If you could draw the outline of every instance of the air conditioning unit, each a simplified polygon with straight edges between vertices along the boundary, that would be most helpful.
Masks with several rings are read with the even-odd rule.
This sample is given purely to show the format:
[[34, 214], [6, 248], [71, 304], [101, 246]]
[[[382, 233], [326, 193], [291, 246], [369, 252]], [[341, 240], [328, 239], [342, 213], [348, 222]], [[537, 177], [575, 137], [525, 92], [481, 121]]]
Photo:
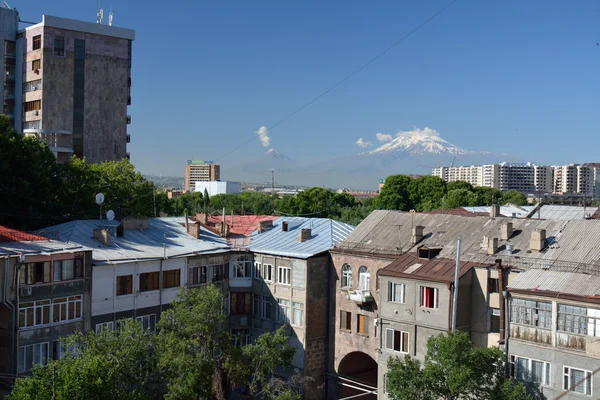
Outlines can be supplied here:
[[35, 74], [39, 74], [39, 69], [35, 69], [34, 72]]
[[37, 110], [35, 110], [34, 113], [34, 115], [38, 116], [39, 115], [39, 111]]
[[131, 124], [131, 116], [129, 115], [127, 115], [127, 124]]
[[37, 85], [36, 87], [35, 85], [33, 88], [33, 91], [37, 91], [38, 89]]
[[28, 286], [24, 287], [21, 287], [20, 290], [20, 296], [23, 297], [27, 296], [31, 296], [32, 292], [32, 287]]

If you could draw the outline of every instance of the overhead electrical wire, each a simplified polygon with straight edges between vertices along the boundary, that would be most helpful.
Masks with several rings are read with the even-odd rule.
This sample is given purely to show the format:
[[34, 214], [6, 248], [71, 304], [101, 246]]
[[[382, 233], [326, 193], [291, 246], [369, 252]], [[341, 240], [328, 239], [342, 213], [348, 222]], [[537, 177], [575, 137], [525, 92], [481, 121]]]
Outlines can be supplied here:
[[237, 146], [217, 159], [216, 162], [245, 146], [256, 139], [262, 134], [265, 134], [286, 121], [320, 99], [357, 74], [401, 43], [415, 33], [457, 2], [459, 0], [453, 0], [431, 16], [384, 50], [363, 64], [358, 68], [318, 95], [266, 129], [259, 134], [257, 133], [250, 139]]

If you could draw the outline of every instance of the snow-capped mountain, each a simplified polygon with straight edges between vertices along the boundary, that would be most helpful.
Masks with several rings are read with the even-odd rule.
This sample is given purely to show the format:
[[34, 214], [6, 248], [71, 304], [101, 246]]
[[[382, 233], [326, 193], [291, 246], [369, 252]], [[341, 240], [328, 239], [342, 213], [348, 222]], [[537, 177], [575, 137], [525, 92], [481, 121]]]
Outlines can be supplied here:
[[286, 161], [295, 162], [294, 160], [275, 149], [274, 148], [270, 148], [265, 154], [265, 156], [270, 157], [272, 157], [276, 159]]
[[469, 155], [474, 154], [474, 152], [463, 149], [441, 138], [437, 132], [428, 128], [421, 130], [412, 130], [414, 131], [399, 134], [396, 138], [376, 149], [367, 153], [370, 155], [383, 154], [393, 152], [406, 152], [412, 155], [422, 155], [429, 154], [442, 155], [446, 154], [457, 155]]

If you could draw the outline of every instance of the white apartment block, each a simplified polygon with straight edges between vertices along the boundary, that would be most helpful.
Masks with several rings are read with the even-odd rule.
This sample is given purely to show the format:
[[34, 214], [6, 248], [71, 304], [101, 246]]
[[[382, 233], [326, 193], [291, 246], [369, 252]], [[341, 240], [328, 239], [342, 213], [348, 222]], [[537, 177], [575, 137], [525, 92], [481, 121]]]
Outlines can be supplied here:
[[447, 182], [451, 182], [460, 180], [468, 182], [474, 186], [490, 187], [505, 191], [514, 189], [526, 193], [542, 192], [563, 194], [572, 193], [591, 195], [600, 195], [600, 176], [599, 172], [600, 164], [572, 164], [561, 166], [553, 166], [535, 165], [531, 163], [519, 164], [500, 163], [487, 165], [474, 166], [440, 167], [432, 169], [432, 175], [440, 177]]

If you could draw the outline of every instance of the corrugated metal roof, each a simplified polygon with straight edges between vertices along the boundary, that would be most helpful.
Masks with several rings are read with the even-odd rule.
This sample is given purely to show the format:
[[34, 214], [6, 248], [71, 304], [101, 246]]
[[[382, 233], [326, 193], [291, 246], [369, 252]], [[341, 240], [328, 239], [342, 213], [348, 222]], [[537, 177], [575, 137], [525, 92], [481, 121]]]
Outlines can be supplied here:
[[168, 258], [199, 253], [213, 252], [229, 249], [226, 240], [201, 227], [201, 236], [198, 240], [186, 233], [184, 217], [170, 217], [168, 218], [149, 218], [149, 229], [141, 230], [125, 230], [123, 237], [111, 236], [110, 246], [106, 246], [93, 238], [93, 229], [101, 227], [107, 228], [119, 226], [118, 221], [78, 220], [51, 227], [44, 230], [46, 232], [58, 232], [61, 241], [68, 243], [75, 243], [93, 249], [93, 259], [95, 264], [128, 262], [135, 260], [160, 259], [166, 254]]
[[[534, 206], [518, 206], [510, 204], [500, 206], [500, 215], [507, 217], [512, 217], [514, 213], [516, 218], [526, 218], [529, 213], [536, 207]], [[487, 213], [489, 217], [490, 207], [488, 206], [471, 206], [467, 207], [461, 207], [465, 210], [474, 213]]]
[[[385, 276], [394, 276], [412, 279], [417, 279], [421, 278], [434, 281], [443, 282], [453, 282], [456, 264], [454, 260], [441, 258], [427, 259], [420, 259], [410, 252], [399, 257], [393, 262], [381, 270], [379, 274]], [[461, 261], [459, 272], [460, 278], [478, 263]]]
[[[342, 250], [389, 254], [399, 254], [400, 249], [404, 252], [415, 252], [417, 246], [442, 247], [439, 257], [454, 259], [456, 255], [456, 239], [461, 238], [461, 258], [467, 261], [490, 263], [499, 258], [507, 265], [515, 266], [536, 264], [541, 267], [558, 265], [573, 266], [577, 264], [595, 265], [600, 273], [600, 220], [575, 220], [569, 221], [557, 220], [520, 219], [512, 218], [466, 217], [454, 215], [416, 213], [412, 214], [398, 211], [375, 210], [337, 247]], [[542, 252], [531, 251], [530, 244], [532, 232], [537, 229], [546, 229], [546, 246]], [[415, 246], [411, 246], [412, 226], [424, 226], [423, 239]], [[484, 237], [498, 238], [498, 248], [495, 254], [487, 255], [487, 248], [484, 244]], [[513, 222], [513, 233], [508, 241], [501, 240], [501, 226], [508, 222]], [[513, 246], [513, 252], [509, 254], [507, 248], [508, 243]]]
[[591, 276], [586, 274], [536, 269], [538, 270], [530, 270], [517, 274], [508, 286], [508, 289], [532, 291], [530, 292], [543, 291], [564, 294], [569, 294], [581, 296], [600, 296], [600, 276]]
[[[586, 207], [563, 205], [542, 204], [539, 214], [539, 218], [542, 219], [569, 220], [583, 219], [590, 218], [598, 209], [598, 207]], [[532, 218], [538, 218], [538, 212], [536, 211], [532, 216]]]
[[25, 232], [13, 229], [8, 228], [0, 225], [0, 243], [14, 242], [33, 241], [47, 240], [46, 238]]
[[70, 243], [66, 243], [59, 241], [45, 239], [37, 241], [8, 242], [0, 244], [0, 256], [14, 256], [18, 254], [29, 255], [44, 254], [67, 253], [78, 252], [88, 250], [90, 250], [78, 244]]
[[[252, 243], [247, 247], [251, 251], [261, 253], [293, 257], [298, 258], [308, 258], [314, 255], [321, 253], [330, 249], [343, 240], [351, 233], [354, 227], [350, 225], [329, 219], [317, 218], [291, 217], [280, 217], [273, 222], [273, 227], [270, 229], [261, 233], [255, 231], [252, 235]], [[311, 238], [302, 242], [298, 240], [300, 231], [307, 228], [312, 228], [312, 234]], [[282, 224], [285, 220], [288, 224], [288, 232], [282, 232]]]

